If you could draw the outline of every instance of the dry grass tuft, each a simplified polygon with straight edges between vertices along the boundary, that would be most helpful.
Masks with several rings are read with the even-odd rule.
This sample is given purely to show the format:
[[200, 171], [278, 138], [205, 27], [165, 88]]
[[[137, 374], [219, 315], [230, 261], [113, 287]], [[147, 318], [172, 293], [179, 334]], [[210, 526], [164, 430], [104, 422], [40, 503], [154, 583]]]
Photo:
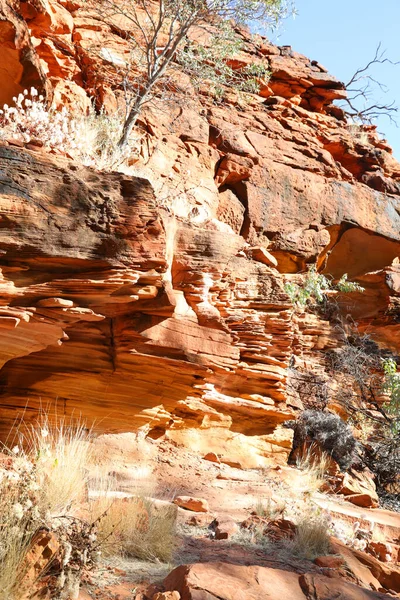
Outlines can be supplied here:
[[103, 552], [106, 556], [116, 555], [132, 557], [143, 560], [169, 562], [176, 547], [176, 507], [168, 503], [157, 503], [145, 497], [138, 497], [119, 499], [106, 495], [93, 502], [91, 510], [94, 518], [99, 518], [98, 531], [98, 540]]
[[12, 449], [4, 447], [2, 452], [9, 455], [0, 468], [0, 600], [17, 600], [20, 596], [18, 588], [25, 574], [24, 563], [27, 551], [38, 528], [42, 526], [51, 526], [53, 516], [65, 516], [85, 494], [86, 484], [86, 468], [90, 453], [90, 432], [80, 423], [73, 426], [60, 420], [54, 425], [50, 425], [47, 417], [42, 417], [28, 429], [18, 431], [11, 445]]
[[284, 516], [285, 511], [286, 507], [286, 503], [284, 499], [279, 497], [273, 498], [269, 497], [264, 500], [260, 499], [259, 498], [254, 508], [254, 512], [256, 515], [266, 519], [273, 520]]
[[325, 482], [325, 476], [333, 460], [325, 453], [315, 452], [312, 446], [307, 450], [309, 451], [297, 461], [297, 466], [300, 471], [298, 474], [295, 484], [296, 493], [311, 495], [319, 491]]
[[36, 531], [43, 521], [43, 516], [37, 506], [37, 500], [40, 489], [37, 481], [35, 468], [33, 464], [23, 456], [19, 456], [19, 448], [15, 446], [8, 459], [3, 457], [0, 469], [0, 600], [12, 600], [20, 598], [19, 586], [26, 572], [24, 560]]
[[282, 540], [282, 549], [288, 552], [295, 557], [308, 560], [313, 560], [318, 556], [329, 554], [331, 550], [331, 546], [329, 534], [329, 516], [314, 505], [308, 505], [304, 510], [297, 522], [297, 527], [295, 537], [291, 539]]
[[22, 567], [33, 533], [30, 531], [28, 518], [24, 515], [20, 518], [16, 508], [20, 506], [19, 499], [19, 491], [18, 486], [1, 486], [0, 511], [0, 600], [17, 600], [18, 596], [18, 589], [25, 573]]
[[67, 423], [64, 419], [57, 419], [55, 423], [51, 425], [47, 417], [42, 417], [38, 423], [29, 429], [22, 444], [28, 457], [34, 459], [41, 492], [39, 500], [43, 512], [48, 512], [52, 515], [65, 515], [73, 508], [75, 503], [81, 501], [85, 498], [88, 479], [88, 464], [91, 459], [92, 448], [91, 443], [92, 434], [81, 421]]

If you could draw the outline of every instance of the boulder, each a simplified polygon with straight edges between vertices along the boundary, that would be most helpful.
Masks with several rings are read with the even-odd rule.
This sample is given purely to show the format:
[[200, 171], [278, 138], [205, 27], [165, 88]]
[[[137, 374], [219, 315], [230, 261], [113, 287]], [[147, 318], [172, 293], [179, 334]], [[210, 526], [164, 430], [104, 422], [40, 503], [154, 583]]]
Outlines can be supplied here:
[[232, 537], [239, 529], [236, 523], [231, 517], [227, 516], [219, 516], [211, 523], [210, 527], [215, 533], [215, 539], [219, 540], [228, 539]]
[[179, 590], [182, 600], [237, 600], [241, 598], [248, 600], [281, 600], [285, 599], [296, 600], [305, 600], [300, 587], [297, 574], [286, 571], [255, 566], [241, 566], [233, 564], [219, 563], [201, 563], [197, 564], [180, 566], [172, 571], [164, 581], [165, 589], [170, 590]]
[[282, 569], [254, 566], [245, 566], [223, 563], [197, 563], [199, 564], [183, 565], [173, 570], [164, 581], [164, 585], [167, 590], [178, 590], [182, 600], [237, 600], [241, 599], [250, 600], [334, 600], [389, 600], [387, 595], [356, 586], [341, 579], [328, 577], [320, 574], [309, 574], [302, 575]]
[[174, 498], [174, 503], [181, 508], [192, 511], [202, 513], [208, 513], [209, 507], [207, 500], [201, 498], [197, 498], [188, 496], [178, 496]]
[[387, 595], [356, 586], [341, 579], [328, 577], [320, 575], [306, 574], [300, 577], [300, 584], [307, 600], [389, 600]]
[[342, 482], [338, 487], [337, 492], [345, 495], [346, 500], [362, 507], [369, 508], [376, 508], [379, 504], [379, 499], [377, 494], [375, 485], [372, 478], [372, 474], [367, 471], [361, 472], [351, 470], [350, 472], [346, 472], [343, 476]]

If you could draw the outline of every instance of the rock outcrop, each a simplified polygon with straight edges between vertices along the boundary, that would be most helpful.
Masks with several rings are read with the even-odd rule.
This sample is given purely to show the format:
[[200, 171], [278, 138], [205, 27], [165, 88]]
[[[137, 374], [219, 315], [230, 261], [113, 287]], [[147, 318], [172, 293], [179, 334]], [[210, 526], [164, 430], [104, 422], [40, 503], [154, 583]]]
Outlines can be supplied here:
[[177, 590], [181, 595], [182, 600], [199, 600], [204, 597], [210, 600], [234, 600], [239, 597], [248, 600], [279, 600], [283, 598], [290, 598], [294, 600], [328, 600], [335, 598], [346, 600], [385, 600], [391, 596], [358, 587], [338, 578], [333, 579], [323, 575], [305, 574], [300, 576], [296, 573], [272, 568], [219, 563], [204, 563], [179, 567], [170, 573], [165, 582], [166, 590]]
[[[178, 96], [166, 112], [160, 99], [147, 108], [139, 122], [143, 135], [129, 172], [106, 174], [80, 166], [67, 159], [4, 144], [0, 148], [1, 235], [0, 240], [0, 349], [1, 437], [23, 415], [29, 421], [41, 406], [54, 406], [64, 415], [81, 415], [103, 431], [139, 430], [155, 438], [165, 434], [173, 443], [186, 444], [233, 466], [258, 466], [285, 462], [291, 447], [291, 433], [281, 425], [301, 408], [299, 400], [287, 394], [287, 367], [297, 365], [323, 375], [323, 352], [340, 344], [338, 333], [327, 320], [313, 314], [295, 314], [283, 284], [314, 261], [336, 279], [346, 272], [365, 287], [366, 292], [339, 299], [346, 311], [383, 346], [399, 350], [400, 241], [400, 166], [372, 126], [355, 130], [347, 126], [343, 111], [332, 103], [345, 95], [344, 87], [319, 64], [285, 47], [276, 47], [261, 37], [255, 46], [244, 31], [238, 31], [245, 45], [239, 61], [262, 63], [271, 70], [271, 79], [243, 107], [234, 94], [222, 105], [205, 93]], [[67, 0], [8, 3], [2, 0], [0, 56], [13, 55], [7, 63], [7, 85], [2, 88], [0, 100], [9, 103], [16, 92], [32, 83], [46, 91], [53, 104], [87, 107], [93, 91], [110, 112], [119, 103], [118, 88], [101, 77], [104, 70], [89, 51], [98, 39], [126, 53], [123, 36], [86, 13], [80, 2]]]

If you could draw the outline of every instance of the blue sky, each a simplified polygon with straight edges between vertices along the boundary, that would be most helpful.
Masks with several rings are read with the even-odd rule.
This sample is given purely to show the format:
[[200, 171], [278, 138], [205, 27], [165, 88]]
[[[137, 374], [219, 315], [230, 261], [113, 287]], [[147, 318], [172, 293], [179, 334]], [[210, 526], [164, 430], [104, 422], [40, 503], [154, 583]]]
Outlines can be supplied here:
[[[287, 19], [282, 25], [278, 33], [270, 36], [272, 41], [281, 45], [291, 45], [293, 49], [321, 63], [340, 80], [347, 82], [355, 71], [373, 58], [377, 45], [382, 41], [382, 48], [387, 50], [386, 55], [394, 61], [400, 61], [400, 0], [336, 0], [332, 3], [325, 0], [296, 0], [297, 17]], [[375, 96], [377, 100], [387, 104], [394, 100], [400, 107], [400, 65], [394, 66], [385, 64], [375, 68], [371, 74], [390, 89], [386, 94], [378, 90]], [[380, 131], [393, 147], [396, 158], [400, 161], [400, 111], [397, 116], [399, 127], [392, 126], [387, 118], [380, 118], [377, 123]]]

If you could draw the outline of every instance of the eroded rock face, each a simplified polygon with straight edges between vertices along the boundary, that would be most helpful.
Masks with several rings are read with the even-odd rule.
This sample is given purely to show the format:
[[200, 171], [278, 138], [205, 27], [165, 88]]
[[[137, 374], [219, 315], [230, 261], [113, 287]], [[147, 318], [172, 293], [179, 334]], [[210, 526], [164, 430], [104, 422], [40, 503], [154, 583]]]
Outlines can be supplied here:
[[1, 0], [0, 5], [0, 76], [1, 80], [0, 99], [0, 107], [7, 103], [12, 104], [12, 98], [33, 85], [41, 90], [46, 86], [45, 77], [33, 44], [27, 24], [21, 17], [17, 9], [16, 3], [5, 0]]
[[[134, 169], [127, 174], [103, 174], [42, 153], [0, 146], [1, 235], [0, 240], [0, 387], [3, 412], [0, 431], [2, 437], [27, 404], [26, 417], [33, 418], [39, 405], [61, 405], [63, 414], [79, 414], [98, 423], [99, 429], [121, 431], [139, 429], [155, 438], [164, 434], [175, 443], [186, 444], [203, 455], [212, 451], [220, 462], [236, 466], [259, 466], [286, 461], [291, 445], [291, 432], [280, 425], [303, 407], [299, 398], [287, 393], [287, 368], [292, 365], [325, 376], [324, 353], [340, 344], [339, 332], [317, 314], [295, 314], [283, 284], [314, 261], [336, 279], [346, 272], [367, 289], [364, 293], [341, 297], [338, 304], [383, 345], [398, 351], [400, 291], [400, 169], [389, 148], [370, 126], [358, 134], [347, 127], [343, 112], [331, 103], [345, 94], [343, 86], [319, 64], [285, 47], [279, 48], [260, 38], [257, 49], [250, 45], [247, 32], [241, 32], [244, 48], [234, 65], [258, 62], [271, 69], [272, 77], [242, 108], [234, 95], [218, 106], [207, 93], [178, 96], [165, 111], [164, 100], [155, 100], [140, 117], [143, 138], [136, 149]], [[14, 53], [8, 64], [14, 86], [4, 86], [4, 102], [29, 83], [41, 82], [54, 106], [73, 105], [84, 110], [94, 92], [110, 112], [118, 106], [119, 96], [106, 68], [91, 52], [94, 41], [104, 43], [123, 55], [127, 50], [123, 37], [86, 12], [78, 0], [19, 2], [19, 12], [4, 0], [0, 7], [0, 50]], [[25, 71], [25, 50], [31, 58]]]
[[[292, 414], [284, 399], [285, 365], [290, 355], [290, 311], [278, 274], [261, 263], [249, 260], [242, 251], [245, 242], [240, 236], [182, 223], [159, 209], [149, 181], [116, 174], [103, 175], [64, 161], [52, 162], [45, 156], [4, 146], [0, 148], [2, 220], [1, 257], [1, 384], [4, 412], [2, 421], [3, 435], [29, 399], [29, 412], [45, 401], [61, 403], [66, 414], [82, 411], [86, 419], [102, 420], [104, 430], [124, 431], [143, 426], [155, 436], [168, 427], [171, 438], [184, 442], [188, 432], [199, 445], [215, 442], [217, 451], [229, 453], [235, 445], [245, 464], [265, 464], [272, 459], [284, 461], [290, 448], [291, 435], [278, 425]], [[267, 360], [252, 351], [256, 339], [272, 352]], [[241, 441], [245, 434], [251, 435], [249, 449]], [[244, 322], [256, 324], [250, 333]]]
[[177, 590], [181, 595], [182, 600], [198, 600], [205, 598], [212, 600], [234, 600], [241, 597], [250, 600], [278, 600], [282, 598], [290, 598], [294, 600], [328, 600], [335, 598], [342, 600], [386, 600], [389, 596], [353, 585], [341, 579], [312, 574], [299, 575], [293, 572], [270, 568], [255, 566], [246, 566], [224, 563], [202, 563], [184, 566], [180, 566], [170, 573], [164, 582], [167, 590]]

